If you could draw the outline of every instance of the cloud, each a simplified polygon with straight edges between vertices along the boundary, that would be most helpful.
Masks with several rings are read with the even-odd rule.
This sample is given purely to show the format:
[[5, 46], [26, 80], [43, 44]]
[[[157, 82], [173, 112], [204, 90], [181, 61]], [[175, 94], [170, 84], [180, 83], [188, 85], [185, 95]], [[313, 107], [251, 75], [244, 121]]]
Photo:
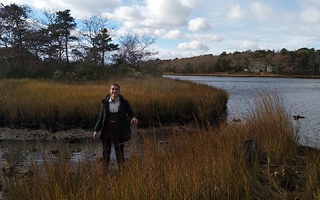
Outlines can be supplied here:
[[184, 35], [180, 30], [172, 30], [170, 31], [164, 35], [164, 38], [171, 39], [181, 39], [185, 36]]
[[316, 6], [320, 6], [320, 1], [318, 0], [297, 0], [297, 2], [300, 2], [302, 4], [308, 4], [311, 5], [309, 4]]
[[[120, 0], [106, 0], [102, 1], [80, 0], [72, 0], [68, 1], [58, 0], [50, 0], [46, 1], [36, 0], [14, 0], [18, 4], [25, 4], [39, 9], [48, 8], [51, 10], [58, 11], [69, 9], [74, 17], [82, 17], [94, 14], [101, 14], [103, 13], [111, 19], [126, 25], [128, 29], [133, 27], [138, 28], [142, 27], [157, 28], [169, 27], [174, 28], [186, 26], [188, 21], [187, 20], [195, 7], [199, 4], [197, 0], [166, 0], [156, 1], [152, 0], [140, 1], [134, 1], [129, 4]], [[9, 4], [10, 0], [0, 0], [3, 4]]]
[[[66, 8], [70, 9], [72, 13], [76, 13], [74, 14], [82, 17], [87, 15], [91, 15], [95, 13], [101, 13], [115, 8], [121, 5], [123, 5], [122, 4], [121, 0], [107, 0], [101, 1], [83, 0], [70, 0], [66, 1], [60, 1], [64, 3], [60, 4], [61, 6], [62, 4], [64, 8]], [[53, 0], [51, 0], [52, 3], [56, 2]]]
[[190, 15], [192, 11], [192, 7], [188, 6], [193, 2], [191, 0], [187, 1], [187, 3], [183, 3], [183, 1], [175, 0], [163, 0], [159, 1], [151, 0], [146, 0], [147, 3], [145, 7], [141, 9], [141, 13], [144, 17], [145, 19], [139, 24], [146, 26], [154, 27], [165, 26], [171, 27], [180, 26], [186, 24], [186, 20], [189, 15]]
[[[21, 4], [25, 4], [41, 10], [45, 8], [48, 9], [56, 11], [62, 11], [68, 9], [70, 9], [71, 12], [74, 17], [82, 17], [90, 15], [97, 13], [101, 13], [104, 11], [110, 10], [122, 5], [122, 1], [120, 0], [106, 0], [102, 1], [82, 0], [71, 0], [67, 1], [61, 0], [50, 0], [46, 1], [40, 0], [15, 0], [16, 3]], [[9, 4], [10, 2], [5, 0], [5, 1], [1, 0], [1, 2]]]
[[221, 41], [221, 37], [217, 35], [211, 34], [186, 34], [184, 38], [186, 39], [190, 39], [199, 41], [208, 42], [213, 42], [211, 41], [219, 42]]
[[[187, 20], [190, 15], [193, 11], [193, 6], [197, 5], [195, 0], [164, 0], [158, 1], [150, 0], [146, 0], [144, 5], [140, 3], [142, 2], [137, 2], [141, 4], [136, 4], [124, 6], [121, 6], [115, 9], [113, 13], [109, 13], [107, 16], [112, 20], [117, 22], [122, 25], [119, 29], [120, 33], [131, 32], [142, 32], [166, 38], [172, 38], [179, 37], [171, 35], [175, 32], [171, 32], [165, 35], [163, 30], [167, 30], [172, 28], [177, 29], [187, 26]], [[160, 32], [163, 35], [159, 35]]]
[[192, 41], [188, 43], [187, 42], [181, 43], [177, 46], [178, 49], [183, 50], [195, 50], [208, 51], [209, 49], [209, 47], [205, 44], [195, 40]]
[[318, 25], [320, 22], [320, 9], [314, 6], [308, 5], [310, 6], [305, 6], [302, 10], [300, 14], [301, 19], [302, 21], [310, 24], [314, 24]]
[[212, 25], [208, 23], [207, 22], [205, 18], [197, 18], [190, 20], [188, 23], [188, 29], [194, 32], [199, 31], [203, 31], [208, 30], [214, 27], [212, 26], [214, 25]]
[[161, 37], [167, 33], [167, 31], [163, 28], [159, 28], [161, 29], [157, 29], [153, 30], [152, 34], [158, 37]]
[[281, 31], [286, 35], [289, 35], [299, 37], [304, 37], [309, 38], [307, 37], [312, 37], [317, 36], [311, 32], [307, 29], [300, 27], [292, 26], [290, 26], [285, 28]]
[[262, 21], [271, 17], [272, 15], [273, 17], [273, 10], [269, 5], [260, 3], [258, 2], [254, 2], [251, 6], [251, 10], [254, 15], [258, 20]]
[[112, 18], [112, 19], [121, 22], [133, 22], [138, 23], [139, 21], [144, 19], [144, 18], [141, 14], [138, 6], [122, 6], [120, 7], [115, 9], [113, 14], [109, 16]]
[[180, 2], [182, 6], [184, 6], [192, 8], [192, 9], [195, 8], [198, 3], [198, 1], [196, 0], [182, 0], [178, 1]]
[[[216, 41], [214, 42], [219, 42], [221, 41], [221, 37], [217, 35], [213, 34], [188, 34], [184, 33], [179, 30], [169, 30], [165, 35], [162, 31], [162, 37], [166, 39], [179, 39], [194, 40], [206, 42], [211, 42]], [[157, 35], [160, 36], [161, 38], [161, 35]]]
[[254, 40], [249, 40], [245, 41], [243, 43], [239, 43], [234, 45], [232, 45], [231, 49], [238, 50], [246, 51], [247, 50], [254, 50], [258, 49], [258, 42]]
[[244, 17], [245, 13], [245, 12], [241, 10], [240, 5], [236, 4], [236, 6], [235, 4], [227, 14], [227, 18], [232, 19], [240, 19]]
[[181, 58], [190, 57], [199, 56], [199, 52], [189, 51], [174, 51], [170, 50], [160, 49], [161, 50], [156, 52], [160, 53], [152, 57], [154, 58], [158, 58], [163, 60], [166, 59], [170, 59]]

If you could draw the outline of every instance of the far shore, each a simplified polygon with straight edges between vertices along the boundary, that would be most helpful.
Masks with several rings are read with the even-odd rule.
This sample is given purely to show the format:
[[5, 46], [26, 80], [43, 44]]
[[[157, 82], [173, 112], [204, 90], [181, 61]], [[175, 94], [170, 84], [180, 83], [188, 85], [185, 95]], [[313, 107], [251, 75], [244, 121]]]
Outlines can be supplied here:
[[166, 75], [185, 76], [212, 76], [231, 77], [266, 77], [285, 78], [313, 78], [317, 79], [320, 78], [320, 75], [282, 75], [267, 73], [254, 73], [248, 74], [228, 73], [222, 73], [204, 74], [191, 74], [173, 73], [166, 73], [162, 75]]

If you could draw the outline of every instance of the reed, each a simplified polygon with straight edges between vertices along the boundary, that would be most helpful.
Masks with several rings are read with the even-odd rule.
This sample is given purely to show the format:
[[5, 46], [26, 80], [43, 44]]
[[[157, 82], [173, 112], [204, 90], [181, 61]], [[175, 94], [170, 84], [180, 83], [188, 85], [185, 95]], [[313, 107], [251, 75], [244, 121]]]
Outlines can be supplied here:
[[[112, 170], [106, 174], [102, 169], [100, 163], [93, 162], [88, 155], [87, 160], [75, 163], [62, 157], [57, 163], [55, 159], [46, 159], [42, 165], [36, 165], [31, 161], [34, 175], [27, 178], [8, 178], [6, 182], [6, 197], [13, 199], [72, 199], [182, 199], [319, 199], [319, 167], [320, 155], [317, 149], [299, 147], [297, 133], [292, 124], [290, 115], [285, 111], [281, 98], [276, 95], [261, 92], [261, 98], [256, 101], [251, 112], [238, 123], [223, 124], [219, 127], [200, 126], [191, 131], [186, 131], [174, 125], [166, 143], [158, 144], [156, 136], [150, 132], [140, 132], [143, 142], [140, 153], [127, 158], [126, 166], [120, 171]], [[256, 153], [252, 154], [252, 159], [250, 163], [246, 158], [246, 149], [244, 145], [246, 140], [255, 140], [257, 144]]]
[[[76, 126], [81, 127], [94, 127], [101, 104], [101, 100], [109, 93], [110, 83], [116, 82], [113, 80], [79, 83], [80, 82], [58, 82], [46, 80], [38, 80], [22, 79], [20, 80], [0, 80], [0, 94], [3, 98], [0, 99], [0, 121], [2, 125], [8, 125], [13, 127], [26, 126], [37, 128], [41, 127], [49, 129], [55, 126], [62, 126], [65, 128]], [[123, 78], [116, 80], [121, 86], [121, 93], [129, 100], [132, 107], [140, 120], [140, 124], [146, 126], [153, 124], [180, 122], [187, 122], [194, 119], [195, 117], [199, 120], [207, 120], [218, 119], [225, 109], [228, 98], [228, 94], [224, 91], [207, 86], [201, 85], [195, 83], [178, 81], [162, 78], [146, 77], [142, 79]]]

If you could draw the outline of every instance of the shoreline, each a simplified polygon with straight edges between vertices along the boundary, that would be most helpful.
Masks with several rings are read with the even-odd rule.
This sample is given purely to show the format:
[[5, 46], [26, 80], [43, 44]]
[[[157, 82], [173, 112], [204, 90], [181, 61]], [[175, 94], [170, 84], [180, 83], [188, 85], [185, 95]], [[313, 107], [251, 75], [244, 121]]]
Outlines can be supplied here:
[[[74, 128], [52, 132], [48, 130], [40, 129], [15, 129], [3, 127], [0, 127], [0, 143], [11, 140], [20, 141], [29, 141], [36, 140], [54, 142], [76, 142], [80, 139], [92, 138], [93, 132], [94, 131], [90, 129]], [[169, 124], [165, 124], [159, 127], [145, 128], [138, 128], [137, 134], [146, 134], [151, 133], [157, 135], [163, 135], [170, 134], [177, 131], [182, 131], [186, 133], [190, 133], [197, 127], [193, 124], [191, 124], [180, 126], [182, 125]]]
[[235, 74], [223, 73], [205, 74], [190, 74], [172, 73], [164, 73], [166, 74], [161, 74], [164, 75], [181, 76], [210, 76], [227, 77], [265, 77], [282, 78], [305, 78], [316, 79], [320, 79], [320, 75], [287, 75], [269, 74]]
[[40, 140], [53, 141], [51, 142], [58, 141], [64, 141], [71, 142], [75, 140], [81, 139], [88, 138], [92, 137], [93, 131], [79, 128], [75, 128], [66, 130], [63, 130], [55, 132], [51, 132], [47, 130], [38, 129], [32, 130], [34, 129], [14, 129], [1, 127], [0, 130], [0, 142], [2, 142], [8, 140], [20, 140], [24, 141], [33, 140]]

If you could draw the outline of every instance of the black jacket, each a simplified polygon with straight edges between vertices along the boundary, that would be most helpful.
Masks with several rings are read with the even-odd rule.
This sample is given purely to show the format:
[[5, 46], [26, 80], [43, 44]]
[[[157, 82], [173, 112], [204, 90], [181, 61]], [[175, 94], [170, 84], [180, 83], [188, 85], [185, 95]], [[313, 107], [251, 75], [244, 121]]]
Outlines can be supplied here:
[[[128, 101], [121, 95], [119, 95], [120, 101], [120, 106], [119, 110], [121, 125], [121, 132], [122, 138], [124, 142], [128, 141], [131, 137], [130, 122], [133, 117], [135, 117], [135, 115]], [[105, 121], [108, 116], [109, 110], [109, 103], [110, 95], [109, 95], [103, 100], [102, 101], [102, 105], [100, 111], [98, 120], [94, 129], [94, 131], [98, 131], [97, 132], [101, 130], [101, 133], [105, 131], [105, 127], [103, 126]], [[102, 134], [101, 135], [100, 133], [99, 139], [100, 141]], [[127, 115], [129, 116], [130, 120], [129, 122]]]

